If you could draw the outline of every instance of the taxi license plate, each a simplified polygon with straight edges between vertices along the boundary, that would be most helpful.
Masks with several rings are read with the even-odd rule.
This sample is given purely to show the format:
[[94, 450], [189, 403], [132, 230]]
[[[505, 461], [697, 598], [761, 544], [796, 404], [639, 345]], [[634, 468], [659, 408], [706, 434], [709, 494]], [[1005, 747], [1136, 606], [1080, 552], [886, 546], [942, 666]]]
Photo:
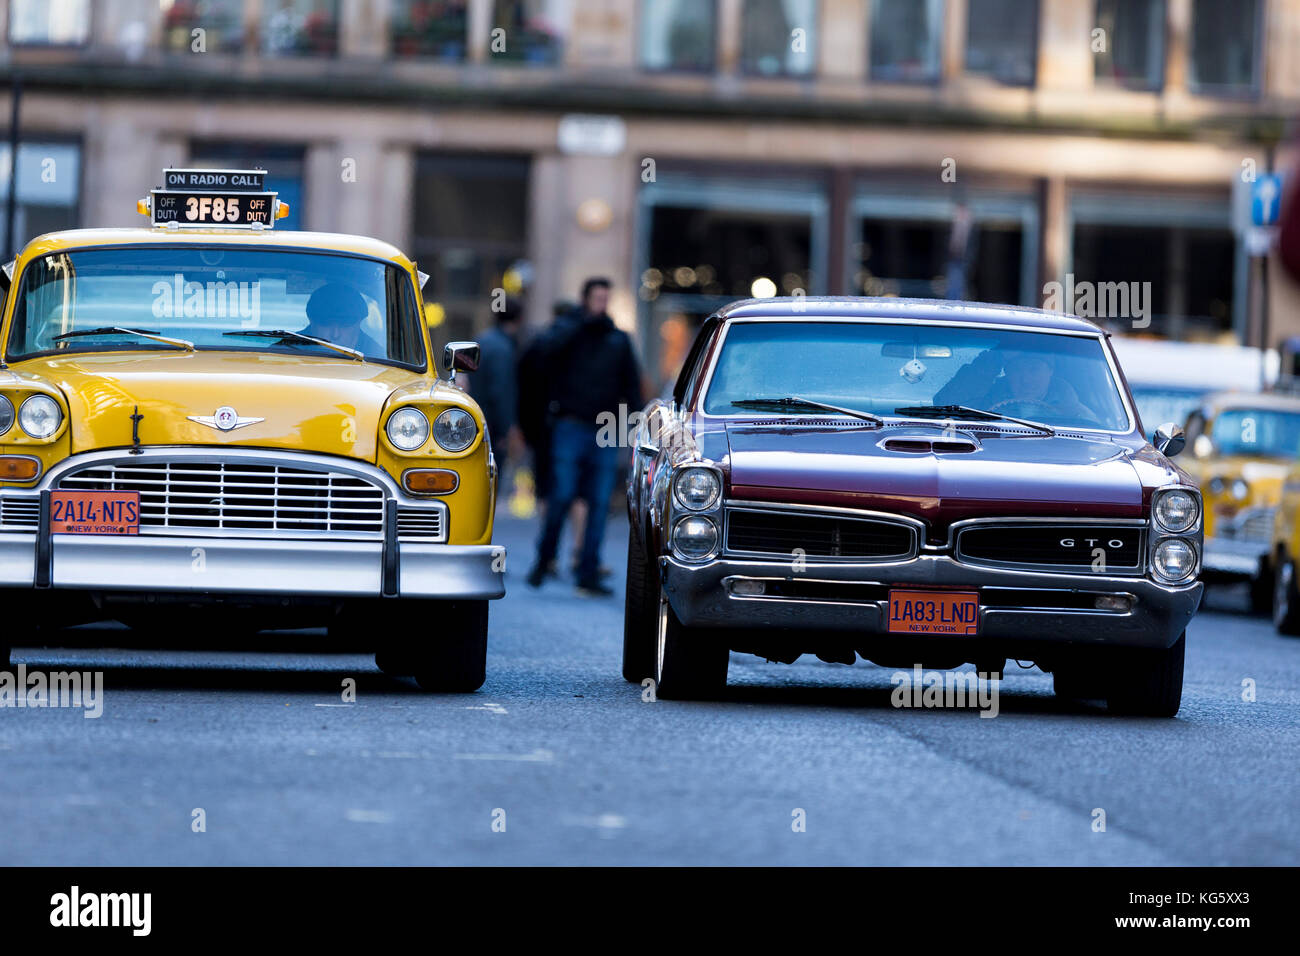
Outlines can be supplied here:
[[979, 605], [977, 592], [951, 592], [891, 590], [889, 596], [888, 629], [890, 633], [973, 635], [978, 631]]
[[138, 491], [56, 491], [51, 491], [50, 532], [60, 534], [107, 534], [118, 535], [139, 533], [140, 504]]

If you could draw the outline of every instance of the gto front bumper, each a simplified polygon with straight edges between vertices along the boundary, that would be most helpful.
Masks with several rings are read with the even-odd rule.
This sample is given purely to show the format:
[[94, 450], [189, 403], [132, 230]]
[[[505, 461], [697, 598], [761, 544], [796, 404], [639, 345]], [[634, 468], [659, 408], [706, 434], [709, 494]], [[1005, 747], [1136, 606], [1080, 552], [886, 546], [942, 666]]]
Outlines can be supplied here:
[[[697, 566], [670, 557], [659, 558], [665, 597], [682, 623], [690, 627], [798, 632], [837, 631], [915, 641], [1001, 641], [1009, 648], [1070, 644], [1166, 648], [1178, 639], [1199, 606], [1204, 586], [1199, 582], [1167, 588], [1145, 577], [1033, 572], [973, 566], [944, 555], [923, 555], [898, 563], [809, 563], [799, 572], [792, 571], [790, 563], [722, 557]], [[978, 633], [972, 636], [888, 633], [888, 593], [891, 588], [979, 591], [980, 601]], [[764, 595], [737, 593], [756, 590], [762, 581]], [[1099, 604], [1127, 609], [1104, 610]]]

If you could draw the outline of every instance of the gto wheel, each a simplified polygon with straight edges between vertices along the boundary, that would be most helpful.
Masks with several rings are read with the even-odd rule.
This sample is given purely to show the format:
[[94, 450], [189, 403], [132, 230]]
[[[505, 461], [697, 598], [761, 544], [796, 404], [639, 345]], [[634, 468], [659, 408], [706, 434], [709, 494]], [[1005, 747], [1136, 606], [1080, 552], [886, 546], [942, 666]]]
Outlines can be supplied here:
[[1143, 649], [1130, 651], [1114, 662], [1115, 672], [1108, 678], [1107, 702], [1110, 709], [1117, 713], [1139, 716], [1173, 717], [1180, 708], [1184, 669], [1185, 631], [1170, 648], [1158, 650]]
[[657, 639], [654, 643], [656, 688], [657, 696], [667, 699], [690, 700], [708, 699], [717, 695], [725, 688], [729, 661], [729, 647], [705, 629], [684, 627], [661, 592], [659, 600]]
[[428, 602], [436, 607], [426, 610], [434, 623], [435, 634], [428, 634], [429, 618], [417, 639], [427, 642], [409, 650], [410, 672], [423, 690], [467, 693], [477, 690], [485, 681], [488, 622], [488, 605], [486, 601], [465, 601], [461, 602]]
[[1280, 634], [1295, 635], [1300, 634], [1300, 594], [1297, 594], [1294, 560], [1285, 555], [1280, 555], [1274, 576], [1272, 615], [1275, 628]]
[[629, 527], [622, 664], [622, 672], [625, 680], [638, 684], [648, 678], [656, 678], [656, 633], [658, 625], [658, 585], [648, 561], [644, 547], [634, 527]]

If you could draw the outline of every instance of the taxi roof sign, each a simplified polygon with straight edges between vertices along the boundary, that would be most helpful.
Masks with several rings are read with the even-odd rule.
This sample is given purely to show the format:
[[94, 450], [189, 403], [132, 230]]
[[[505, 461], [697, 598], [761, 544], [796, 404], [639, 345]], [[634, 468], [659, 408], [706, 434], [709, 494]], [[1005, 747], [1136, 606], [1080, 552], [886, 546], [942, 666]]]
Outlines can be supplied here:
[[276, 192], [265, 190], [266, 169], [224, 169], [168, 168], [163, 170], [164, 186], [151, 190], [149, 198], [137, 202], [137, 211], [151, 216], [152, 225], [170, 228], [233, 228], [258, 230], [272, 228], [276, 219], [285, 217], [289, 211], [288, 205], [279, 201]]

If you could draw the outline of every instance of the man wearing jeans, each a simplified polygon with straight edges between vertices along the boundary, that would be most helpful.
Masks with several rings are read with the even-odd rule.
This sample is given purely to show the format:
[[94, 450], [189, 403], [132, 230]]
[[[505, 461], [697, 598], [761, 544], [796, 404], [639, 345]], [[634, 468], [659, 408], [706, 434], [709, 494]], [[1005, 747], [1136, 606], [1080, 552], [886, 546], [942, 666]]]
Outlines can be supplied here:
[[577, 578], [578, 592], [592, 596], [610, 596], [613, 592], [599, 578], [600, 554], [610, 497], [616, 480], [620, 450], [617, 444], [598, 442], [600, 415], [607, 412], [619, 420], [619, 406], [626, 406], [628, 414], [641, 408], [643, 400], [638, 366], [629, 335], [616, 328], [607, 313], [611, 284], [607, 279], [593, 278], [584, 283], [581, 306], [572, 313], [557, 320], [542, 346], [549, 375], [548, 414], [551, 424], [551, 484], [544, 525], [538, 544], [537, 559], [527, 578], [530, 587], [540, 586], [557, 551], [563, 525], [576, 497], [590, 495]]

